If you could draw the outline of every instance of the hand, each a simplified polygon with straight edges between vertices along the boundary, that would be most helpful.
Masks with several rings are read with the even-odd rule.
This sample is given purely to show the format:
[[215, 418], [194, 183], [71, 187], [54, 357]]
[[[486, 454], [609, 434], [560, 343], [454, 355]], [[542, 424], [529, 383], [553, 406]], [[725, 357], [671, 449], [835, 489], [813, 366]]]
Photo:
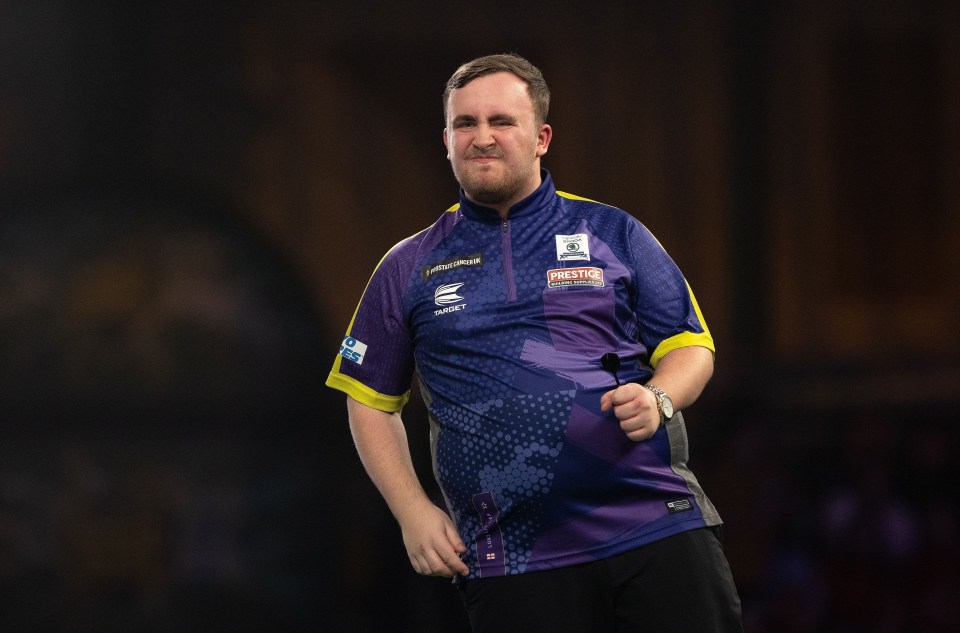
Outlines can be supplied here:
[[654, 435], [660, 425], [660, 416], [656, 397], [651, 391], [636, 383], [627, 383], [603, 394], [600, 401], [602, 411], [608, 411], [612, 408], [615, 415], [620, 422], [620, 426], [629, 439], [638, 442], [648, 439]]
[[418, 574], [430, 576], [440, 576], [450, 578], [456, 574], [467, 575], [469, 570], [459, 557], [467, 550], [451, 519], [446, 513], [431, 502], [427, 502], [416, 510], [406, 515], [401, 523], [403, 538], [412, 567]]

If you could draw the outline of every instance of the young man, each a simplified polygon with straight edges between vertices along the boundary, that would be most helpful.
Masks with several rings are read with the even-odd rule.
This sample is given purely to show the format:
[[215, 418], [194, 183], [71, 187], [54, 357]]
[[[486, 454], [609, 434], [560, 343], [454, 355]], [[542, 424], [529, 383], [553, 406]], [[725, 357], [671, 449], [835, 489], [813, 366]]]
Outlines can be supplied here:
[[[670, 257], [640, 223], [621, 210], [558, 191], [540, 162], [550, 146], [549, 91], [540, 71], [518, 55], [492, 55], [465, 64], [450, 78], [444, 96], [444, 143], [461, 191], [460, 200], [432, 226], [391, 248], [373, 273], [326, 384], [346, 392], [351, 429], [362, 461], [400, 525], [411, 564], [418, 573], [457, 578], [474, 631], [647, 631], [670, 632], [741, 631], [739, 599], [719, 539], [721, 519], [687, 465], [686, 431], [680, 411], [695, 401], [712, 375], [714, 344], [691, 290]], [[429, 413], [434, 470], [450, 513], [432, 503], [414, 473], [401, 416], [416, 365]]]

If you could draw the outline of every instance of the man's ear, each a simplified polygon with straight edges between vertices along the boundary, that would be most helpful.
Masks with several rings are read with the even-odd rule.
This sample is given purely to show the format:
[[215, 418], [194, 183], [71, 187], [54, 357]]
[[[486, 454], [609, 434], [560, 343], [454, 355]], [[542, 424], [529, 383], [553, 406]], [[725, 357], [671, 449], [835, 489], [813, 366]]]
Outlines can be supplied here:
[[536, 156], [539, 158], [547, 153], [549, 145], [552, 139], [552, 130], [551, 126], [547, 124], [543, 124], [540, 128], [538, 136]]

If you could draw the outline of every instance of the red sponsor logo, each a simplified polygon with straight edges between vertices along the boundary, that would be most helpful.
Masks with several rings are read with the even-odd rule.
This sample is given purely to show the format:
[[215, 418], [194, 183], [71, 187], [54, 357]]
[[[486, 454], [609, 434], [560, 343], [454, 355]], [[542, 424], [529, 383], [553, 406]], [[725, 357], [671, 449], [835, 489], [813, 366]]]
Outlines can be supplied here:
[[595, 267], [577, 267], [573, 268], [552, 269], [547, 272], [548, 287], [579, 286], [604, 286], [604, 278], [602, 269]]

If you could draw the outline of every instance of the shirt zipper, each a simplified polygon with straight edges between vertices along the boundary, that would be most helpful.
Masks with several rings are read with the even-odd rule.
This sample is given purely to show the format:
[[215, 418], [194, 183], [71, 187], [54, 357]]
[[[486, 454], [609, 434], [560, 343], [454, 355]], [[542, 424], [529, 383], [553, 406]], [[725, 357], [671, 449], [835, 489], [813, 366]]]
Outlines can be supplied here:
[[501, 224], [501, 237], [502, 249], [504, 260], [504, 271], [507, 295], [507, 301], [511, 302], [516, 300], [517, 293], [512, 262], [512, 247], [509, 221], [506, 219], [502, 219]]

